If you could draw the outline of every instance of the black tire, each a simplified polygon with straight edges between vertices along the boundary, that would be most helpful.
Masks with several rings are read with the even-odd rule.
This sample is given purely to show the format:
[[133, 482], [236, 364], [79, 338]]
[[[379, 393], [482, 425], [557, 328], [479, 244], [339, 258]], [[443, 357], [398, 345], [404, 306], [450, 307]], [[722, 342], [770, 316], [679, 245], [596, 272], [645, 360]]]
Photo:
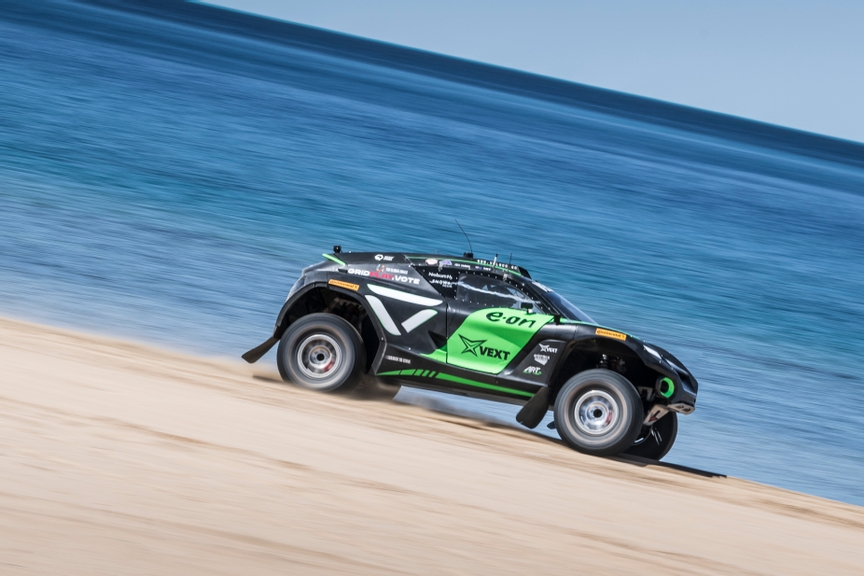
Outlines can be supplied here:
[[629, 381], [618, 373], [604, 369], [592, 369], [578, 374], [567, 381], [558, 393], [554, 407], [554, 417], [557, 430], [563, 441], [577, 451], [596, 456], [607, 456], [621, 453], [632, 445], [640, 431], [644, 415], [641, 401], [637, 391]]
[[316, 313], [303, 317], [292, 324], [283, 335], [280, 341], [277, 356], [277, 364], [283, 380], [291, 382], [303, 388], [316, 391], [332, 393], [346, 393], [352, 391], [360, 383], [365, 365], [365, 349], [361, 338], [357, 330], [343, 318], [328, 313]]
[[643, 427], [633, 444], [625, 450], [626, 454], [632, 455], [655, 460], [661, 460], [671, 449], [677, 437], [678, 427], [677, 416], [676, 412], [669, 412], [657, 421], [650, 427]]

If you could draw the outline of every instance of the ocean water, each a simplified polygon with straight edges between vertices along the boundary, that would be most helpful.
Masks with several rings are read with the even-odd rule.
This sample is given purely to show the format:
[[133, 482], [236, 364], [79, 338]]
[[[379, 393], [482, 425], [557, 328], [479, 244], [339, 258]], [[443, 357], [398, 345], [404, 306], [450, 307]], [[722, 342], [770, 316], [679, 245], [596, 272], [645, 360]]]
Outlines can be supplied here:
[[[339, 243], [346, 250], [462, 251], [468, 249], [454, 218], [467, 230], [477, 256], [512, 258], [602, 323], [627, 330], [673, 351], [701, 381], [698, 410], [680, 421], [680, 436], [667, 461], [864, 505], [864, 334], [864, 146], [578, 87], [316, 32], [310, 42], [304, 31], [208, 9], [189, 10], [172, 2], [58, 2], [0, 2], [0, 314], [144, 341], [195, 353], [235, 358], [269, 336], [276, 313], [300, 270]], [[432, 402], [498, 420], [511, 420], [514, 407], [405, 392], [402, 401]]]

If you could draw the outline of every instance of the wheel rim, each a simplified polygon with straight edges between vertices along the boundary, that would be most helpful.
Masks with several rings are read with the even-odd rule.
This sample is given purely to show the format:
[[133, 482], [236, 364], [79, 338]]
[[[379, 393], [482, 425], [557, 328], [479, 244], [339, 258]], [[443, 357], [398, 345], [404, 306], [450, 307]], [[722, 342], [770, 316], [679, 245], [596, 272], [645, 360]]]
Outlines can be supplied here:
[[303, 375], [311, 379], [319, 380], [328, 378], [338, 371], [342, 363], [343, 357], [340, 346], [331, 336], [324, 334], [316, 334], [306, 338], [297, 349], [297, 365]]
[[617, 401], [607, 392], [600, 390], [591, 390], [580, 397], [574, 405], [574, 419], [578, 427], [582, 432], [594, 436], [604, 435], [615, 429], [620, 419], [620, 409]]

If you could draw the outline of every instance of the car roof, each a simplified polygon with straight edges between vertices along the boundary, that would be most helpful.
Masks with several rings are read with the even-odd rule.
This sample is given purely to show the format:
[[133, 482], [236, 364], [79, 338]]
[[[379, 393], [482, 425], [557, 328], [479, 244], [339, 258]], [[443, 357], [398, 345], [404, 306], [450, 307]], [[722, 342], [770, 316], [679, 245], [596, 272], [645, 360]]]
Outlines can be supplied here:
[[406, 259], [411, 266], [434, 266], [488, 272], [501, 274], [511, 273], [531, 279], [530, 273], [523, 267], [511, 263], [498, 261], [497, 259], [490, 260], [474, 257], [469, 253], [458, 256], [424, 253], [384, 252], [340, 252], [324, 254], [327, 259], [343, 260], [350, 264], [371, 263], [405, 263]]

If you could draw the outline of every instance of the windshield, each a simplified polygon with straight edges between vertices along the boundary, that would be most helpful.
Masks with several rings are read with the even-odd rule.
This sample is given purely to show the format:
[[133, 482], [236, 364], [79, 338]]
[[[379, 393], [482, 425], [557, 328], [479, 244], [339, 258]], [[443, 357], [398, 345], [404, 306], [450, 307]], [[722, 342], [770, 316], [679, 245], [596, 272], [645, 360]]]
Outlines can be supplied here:
[[563, 316], [569, 319], [593, 324], [597, 323], [577, 307], [561, 296], [553, 291], [549, 291], [543, 295], [561, 312]]

